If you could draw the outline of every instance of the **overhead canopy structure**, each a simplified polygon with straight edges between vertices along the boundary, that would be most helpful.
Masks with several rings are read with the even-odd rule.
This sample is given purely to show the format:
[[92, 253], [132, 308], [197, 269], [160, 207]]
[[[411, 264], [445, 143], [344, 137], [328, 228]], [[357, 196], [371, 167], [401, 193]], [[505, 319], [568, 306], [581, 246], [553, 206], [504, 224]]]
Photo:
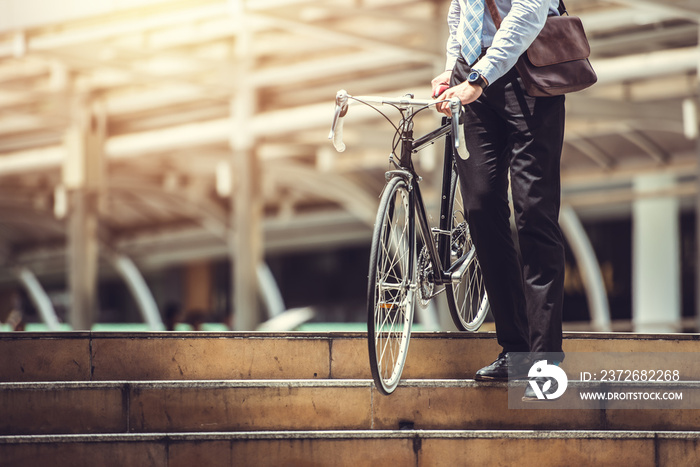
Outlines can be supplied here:
[[[93, 238], [145, 268], [196, 259], [230, 256], [241, 234], [241, 218], [232, 213], [241, 185], [255, 177], [247, 195], [258, 198], [262, 247], [269, 252], [366, 242], [390, 149], [390, 128], [375, 114], [358, 111], [348, 117], [346, 131], [347, 153], [334, 155], [326, 139], [336, 90], [343, 88], [354, 94], [429, 95], [429, 81], [443, 68], [448, 0], [220, 0], [78, 1], [72, 9], [23, 0], [3, 0], [0, 18], [0, 282], [17, 280], [9, 266], [30, 268], [37, 276], [65, 273], [67, 246], [76, 235], [89, 233], [89, 223], [78, 226], [67, 221], [75, 211], [74, 189], [78, 186], [96, 223]], [[700, 5], [693, 0], [567, 0], [570, 11], [583, 19], [592, 47], [592, 62], [599, 75], [599, 85], [568, 98], [567, 132], [562, 163], [564, 201], [575, 208], [592, 212], [602, 207], [627, 206], [637, 196], [631, 182], [639, 174], [662, 172], [678, 177], [669, 194], [692, 200], [696, 192], [697, 120], [692, 124], [698, 93]], [[244, 141], [255, 164], [246, 169], [233, 156]], [[419, 121], [419, 129], [434, 125], [437, 115]], [[430, 170], [433, 154], [426, 154], [419, 162]]]

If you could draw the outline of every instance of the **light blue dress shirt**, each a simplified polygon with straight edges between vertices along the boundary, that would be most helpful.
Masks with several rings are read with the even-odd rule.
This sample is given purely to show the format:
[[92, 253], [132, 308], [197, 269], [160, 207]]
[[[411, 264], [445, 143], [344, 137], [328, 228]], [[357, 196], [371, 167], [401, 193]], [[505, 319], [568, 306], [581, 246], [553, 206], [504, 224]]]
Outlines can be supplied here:
[[[528, 48], [542, 29], [548, 15], [558, 13], [559, 0], [494, 0], [502, 19], [501, 27], [497, 30], [489, 11], [485, 8], [482, 36], [482, 47], [489, 47], [487, 52], [471, 69], [481, 72], [490, 85], [512, 68], [518, 59]], [[450, 33], [447, 43], [447, 55], [446, 70], [452, 70], [461, 52], [459, 43], [456, 37], [457, 29], [459, 25], [461, 10], [460, 4], [462, 0], [452, 0], [448, 14], [448, 26]]]

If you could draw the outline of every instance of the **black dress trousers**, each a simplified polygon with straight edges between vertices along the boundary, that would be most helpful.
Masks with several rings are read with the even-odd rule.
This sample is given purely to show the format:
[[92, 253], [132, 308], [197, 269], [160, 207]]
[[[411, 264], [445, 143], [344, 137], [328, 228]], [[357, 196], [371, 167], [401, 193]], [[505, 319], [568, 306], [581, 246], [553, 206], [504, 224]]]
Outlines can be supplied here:
[[[563, 143], [565, 115], [564, 96], [548, 97], [532, 97], [526, 94], [516, 70], [512, 70], [488, 86], [478, 100], [465, 107], [464, 134], [469, 157], [466, 161], [456, 158], [470, 228], [482, 269], [496, 328], [498, 342], [505, 352], [562, 352], [562, 308], [565, 258], [563, 237], [558, 221], [560, 205], [560, 160]], [[465, 81], [471, 68], [462, 60], [458, 60], [451, 77], [451, 86]], [[517, 238], [517, 245], [511, 233], [508, 194], [509, 176], [512, 194]]]

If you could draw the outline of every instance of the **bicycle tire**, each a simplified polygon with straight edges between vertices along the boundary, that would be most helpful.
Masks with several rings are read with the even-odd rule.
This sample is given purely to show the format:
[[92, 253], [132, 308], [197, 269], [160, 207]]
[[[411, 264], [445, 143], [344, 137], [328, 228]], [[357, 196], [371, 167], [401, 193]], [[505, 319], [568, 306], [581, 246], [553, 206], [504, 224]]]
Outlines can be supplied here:
[[368, 282], [368, 343], [370, 366], [377, 389], [384, 395], [389, 395], [395, 390], [400, 380], [406, 359], [412, 326], [415, 301], [416, 259], [414, 206], [407, 184], [403, 179], [397, 177], [390, 180], [382, 195], [376, 219], [372, 241]]
[[[456, 327], [462, 331], [475, 332], [481, 327], [490, 309], [487, 293], [478, 259], [475, 250], [472, 259], [460, 282], [454, 282], [446, 284], [446, 296], [451, 316]], [[464, 207], [457, 173], [453, 167], [451, 184], [449, 215], [452, 219], [450, 239], [450, 265], [462, 256], [474, 248]]]

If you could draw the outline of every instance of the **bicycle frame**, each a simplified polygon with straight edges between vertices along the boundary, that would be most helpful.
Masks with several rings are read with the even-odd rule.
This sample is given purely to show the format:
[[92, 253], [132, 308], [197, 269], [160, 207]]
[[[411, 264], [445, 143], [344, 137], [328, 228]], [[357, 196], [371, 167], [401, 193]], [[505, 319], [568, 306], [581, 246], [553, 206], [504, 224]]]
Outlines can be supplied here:
[[[401, 133], [401, 154], [399, 163], [400, 169], [386, 172], [387, 181], [396, 176], [402, 177], [409, 187], [410, 197], [409, 201], [423, 236], [431, 262], [436, 268], [433, 280], [436, 285], [442, 285], [452, 282], [452, 274], [463, 264], [468, 261], [468, 253], [458, 260], [453, 266], [446, 270], [444, 265], [449, 264], [450, 258], [450, 241], [451, 219], [447, 217], [452, 199], [448, 196], [443, 196], [440, 202], [440, 218], [438, 230], [431, 229], [428, 218], [419, 183], [420, 177], [415, 171], [411, 155], [442, 137], [450, 134], [453, 130], [452, 122], [448, 118], [443, 118], [442, 125], [437, 129], [417, 139], [413, 140], [413, 131], [409, 128]], [[443, 162], [442, 187], [441, 193], [445, 194], [450, 192], [454, 159], [453, 138], [446, 138]], [[433, 233], [438, 233], [438, 240], [437, 245], [432, 241]], [[415, 232], [409, 232], [410, 238], [415, 239]]]

